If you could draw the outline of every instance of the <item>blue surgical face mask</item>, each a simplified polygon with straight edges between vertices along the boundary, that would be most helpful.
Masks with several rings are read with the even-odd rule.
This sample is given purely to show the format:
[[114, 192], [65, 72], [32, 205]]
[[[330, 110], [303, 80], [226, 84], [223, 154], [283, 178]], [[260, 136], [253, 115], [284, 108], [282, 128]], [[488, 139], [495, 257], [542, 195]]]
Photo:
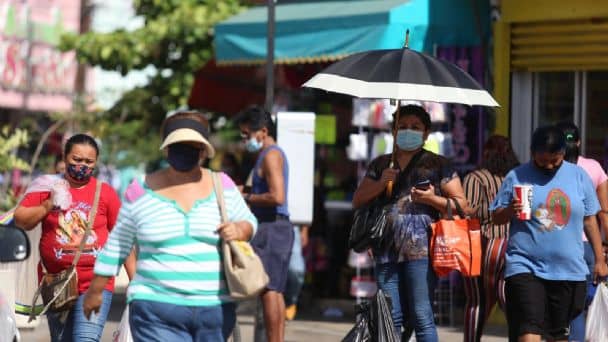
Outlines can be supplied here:
[[175, 143], [168, 146], [168, 155], [167, 160], [169, 164], [173, 168], [178, 171], [183, 172], [189, 171], [197, 167], [200, 159], [200, 155], [201, 149], [198, 148], [189, 144], [181, 143]]
[[406, 151], [413, 151], [421, 147], [424, 143], [423, 136], [423, 132], [415, 130], [409, 129], [400, 129], [397, 133], [397, 138], [396, 142], [399, 149]]
[[263, 143], [259, 141], [254, 137], [256, 136], [253, 136], [245, 143], [245, 147], [248, 152], [253, 153], [257, 152], [262, 149], [263, 145]]

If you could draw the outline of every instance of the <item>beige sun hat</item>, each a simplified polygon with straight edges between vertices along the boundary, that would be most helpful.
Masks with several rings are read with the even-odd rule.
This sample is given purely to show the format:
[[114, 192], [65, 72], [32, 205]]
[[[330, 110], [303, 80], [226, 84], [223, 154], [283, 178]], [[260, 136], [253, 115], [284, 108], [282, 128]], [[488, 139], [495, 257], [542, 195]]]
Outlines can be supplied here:
[[206, 128], [199, 122], [191, 119], [183, 118], [170, 121], [165, 128], [164, 139], [160, 147], [161, 150], [172, 144], [180, 142], [191, 142], [202, 143], [205, 147], [209, 158], [213, 158], [215, 155], [215, 149], [208, 140], [208, 133]]

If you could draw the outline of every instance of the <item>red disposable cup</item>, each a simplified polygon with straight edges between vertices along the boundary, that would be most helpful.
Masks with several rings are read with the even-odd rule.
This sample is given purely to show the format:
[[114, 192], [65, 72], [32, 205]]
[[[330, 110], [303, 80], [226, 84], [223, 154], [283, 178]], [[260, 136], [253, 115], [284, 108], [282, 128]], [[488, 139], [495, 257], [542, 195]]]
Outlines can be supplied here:
[[521, 220], [530, 220], [532, 212], [532, 194], [533, 186], [529, 184], [519, 184], [514, 186], [515, 196], [517, 202], [522, 205], [522, 211], [518, 212], [517, 217]]

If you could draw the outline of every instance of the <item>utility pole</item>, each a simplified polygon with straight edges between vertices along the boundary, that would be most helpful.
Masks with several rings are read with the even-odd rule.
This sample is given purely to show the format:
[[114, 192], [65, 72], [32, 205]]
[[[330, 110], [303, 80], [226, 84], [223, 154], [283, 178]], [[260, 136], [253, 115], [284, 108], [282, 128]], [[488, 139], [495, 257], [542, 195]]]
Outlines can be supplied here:
[[266, 88], [265, 107], [268, 112], [272, 113], [272, 109], [274, 101], [274, 59], [275, 27], [275, 0], [267, 0], [268, 21], [267, 24], [267, 43], [266, 66]]
[[[81, 0], [80, 5], [79, 32], [81, 35], [89, 31], [91, 15], [92, 6], [89, 4], [89, 0]], [[79, 96], [85, 93], [86, 89], [86, 65], [78, 64], [78, 67], [76, 76], [74, 89], [76, 94]]]
[[[87, 66], [77, 62], [77, 70], [74, 82], [74, 86], [72, 106], [70, 117], [68, 120], [68, 131], [72, 133], [75, 129], [74, 114], [86, 110], [86, 82]], [[91, 14], [93, 7], [89, 0], [81, 0], [80, 3], [79, 29], [79, 33], [83, 34], [89, 31], [91, 20]]]

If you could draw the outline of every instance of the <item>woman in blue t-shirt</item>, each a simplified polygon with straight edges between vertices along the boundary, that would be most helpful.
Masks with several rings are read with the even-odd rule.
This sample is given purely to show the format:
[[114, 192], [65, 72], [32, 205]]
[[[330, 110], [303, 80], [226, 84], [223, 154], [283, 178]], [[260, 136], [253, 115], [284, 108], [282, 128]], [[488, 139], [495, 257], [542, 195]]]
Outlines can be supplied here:
[[[511, 223], [506, 254], [505, 290], [510, 341], [540, 341], [543, 335], [550, 340], [569, 340], [569, 322], [584, 308], [586, 286], [585, 279], [588, 272], [584, 258], [582, 237], [583, 229], [593, 248], [596, 262], [593, 270], [594, 280], [608, 274], [601, 246], [601, 241], [596, 216], [600, 207], [590, 179], [583, 169], [564, 160], [566, 140], [562, 131], [554, 126], [540, 127], [533, 133], [531, 148], [532, 160], [508, 173], [491, 207], [494, 224]], [[528, 221], [517, 218], [522, 206], [515, 201], [513, 187], [519, 184], [529, 184], [533, 186], [531, 204], [531, 217]]]

